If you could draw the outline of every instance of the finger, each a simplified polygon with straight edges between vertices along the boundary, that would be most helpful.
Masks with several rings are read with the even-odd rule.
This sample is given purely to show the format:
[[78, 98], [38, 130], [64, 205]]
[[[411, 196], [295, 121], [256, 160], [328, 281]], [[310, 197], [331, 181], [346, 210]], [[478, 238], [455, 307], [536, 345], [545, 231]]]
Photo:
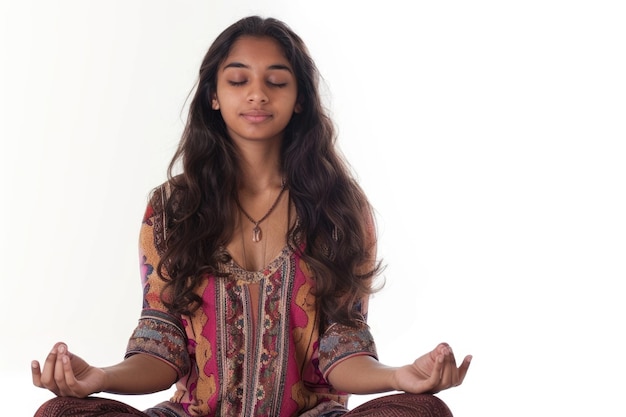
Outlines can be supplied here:
[[436, 348], [437, 350], [442, 351], [442, 349], [445, 349], [450, 347], [448, 343], [444, 342], [442, 342], [438, 344]]
[[447, 387], [455, 387], [460, 385], [463, 381], [471, 360], [471, 356], [466, 356], [461, 364], [457, 369], [456, 365], [456, 361], [452, 354], [452, 361], [449, 365], [450, 375], [450, 380], [446, 380], [445, 383], [448, 384]]
[[434, 362], [436, 361], [438, 356], [445, 355], [446, 352], [449, 347], [450, 346], [446, 343], [444, 342], [440, 342], [434, 349], [429, 352], [430, 359]]
[[459, 377], [458, 381], [456, 385], [460, 385], [463, 382], [466, 375], [471, 362], [473, 358], [471, 355], [467, 355], [464, 359], [460, 366], [458, 370], [458, 377]]
[[55, 381], [54, 376], [55, 370], [55, 366], [57, 359], [57, 352], [58, 344], [55, 345], [49, 354], [48, 354], [44, 363], [43, 370], [39, 368], [40, 373], [39, 378], [40, 387], [45, 388], [53, 392], [58, 396], [60, 393]]
[[67, 386], [65, 367], [64, 362], [68, 359], [67, 352], [67, 348], [65, 344], [60, 344], [57, 349], [57, 352], [54, 371], [54, 380], [61, 394], [65, 396], [69, 395], [70, 391]]
[[429, 377], [425, 382], [426, 386], [424, 392], [436, 393], [441, 391], [441, 380], [443, 372], [444, 360], [443, 355], [438, 355], [435, 360], [431, 375]]
[[79, 387], [79, 384], [72, 367], [71, 360], [69, 353], [68, 355], [64, 355], [61, 360], [62, 361], [64, 376], [64, 380], [67, 387], [68, 391], [65, 395], [80, 396], [76, 394]]
[[35, 360], [31, 362], [31, 370], [33, 385], [34, 385], [40, 388], [44, 388], [41, 382], [41, 371], [39, 362]]
[[450, 387], [454, 384], [457, 371], [456, 364], [452, 351], [448, 346], [444, 351], [442, 363], [442, 367], [440, 385], [441, 389], [446, 389]]
[[444, 353], [443, 349], [445, 349], [447, 345], [446, 343], [439, 343], [434, 349], [429, 352], [430, 356], [430, 357], [434, 362], [438, 356]]

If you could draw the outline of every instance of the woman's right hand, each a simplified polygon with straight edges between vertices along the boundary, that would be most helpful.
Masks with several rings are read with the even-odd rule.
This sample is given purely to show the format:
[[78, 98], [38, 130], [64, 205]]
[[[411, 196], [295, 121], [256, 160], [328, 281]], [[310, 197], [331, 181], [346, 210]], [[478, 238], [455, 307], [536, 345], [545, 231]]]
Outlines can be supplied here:
[[84, 360], [70, 352], [65, 343], [60, 342], [55, 344], [45, 361], [42, 370], [38, 361], [34, 361], [31, 363], [33, 384], [38, 387], [48, 389], [58, 396], [78, 397], [82, 398], [103, 390], [105, 385], [106, 375], [105, 370], [91, 366]]

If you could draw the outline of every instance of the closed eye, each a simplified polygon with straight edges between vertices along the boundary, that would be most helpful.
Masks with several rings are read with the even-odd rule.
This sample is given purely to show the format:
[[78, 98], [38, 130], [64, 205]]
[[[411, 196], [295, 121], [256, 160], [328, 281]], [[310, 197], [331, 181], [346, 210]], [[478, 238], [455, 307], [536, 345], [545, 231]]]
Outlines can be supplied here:
[[[287, 86], [289, 84], [286, 82], [276, 82], [266, 81], [267, 85], [271, 87], [279, 88], [283, 88]], [[230, 80], [229, 79], [228, 84], [235, 87], [244, 85], [249, 81], [245, 80], [241, 81], [236, 81]]]

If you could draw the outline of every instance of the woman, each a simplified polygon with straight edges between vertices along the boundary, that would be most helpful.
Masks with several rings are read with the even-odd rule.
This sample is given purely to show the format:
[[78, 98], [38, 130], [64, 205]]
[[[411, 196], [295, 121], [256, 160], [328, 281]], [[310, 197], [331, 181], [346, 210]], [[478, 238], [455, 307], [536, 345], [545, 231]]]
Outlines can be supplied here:
[[[186, 416], [276, 416], [452, 415], [444, 403], [430, 394], [461, 384], [469, 366], [469, 355], [458, 368], [450, 346], [442, 343], [409, 365], [391, 368], [377, 361], [374, 340], [366, 324], [368, 297], [380, 268], [375, 255], [376, 238], [370, 205], [335, 148], [333, 125], [320, 104], [317, 69], [300, 37], [279, 20], [250, 17], [238, 21], [219, 35], [205, 56], [183, 136], [169, 168], [169, 180], [154, 190], [142, 226], [140, 240], [145, 303], [139, 323], [130, 339], [125, 360], [108, 368], [94, 368], [68, 350], [66, 343], [57, 343], [42, 366], [33, 361], [33, 383], [58, 395], [39, 409], [37, 416], [85, 415]], [[113, 400], [85, 397], [98, 392], [137, 394], [167, 390], [174, 382], [178, 388], [172, 399], [143, 412]], [[373, 400], [348, 412], [347, 395], [397, 391], [405, 393]], [[183, 172], [174, 175], [180, 162]]]

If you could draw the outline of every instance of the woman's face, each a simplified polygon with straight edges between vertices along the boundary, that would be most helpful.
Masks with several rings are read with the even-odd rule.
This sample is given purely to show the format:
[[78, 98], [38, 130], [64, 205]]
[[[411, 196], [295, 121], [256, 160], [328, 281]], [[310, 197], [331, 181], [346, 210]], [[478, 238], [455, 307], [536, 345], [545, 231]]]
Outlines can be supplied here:
[[271, 38], [243, 36], [234, 43], [229, 54], [218, 69], [216, 93], [212, 99], [212, 109], [220, 111], [230, 136], [239, 146], [246, 141], [281, 141], [284, 130], [294, 113], [300, 110], [297, 101], [297, 82], [292, 68], [278, 43]]

